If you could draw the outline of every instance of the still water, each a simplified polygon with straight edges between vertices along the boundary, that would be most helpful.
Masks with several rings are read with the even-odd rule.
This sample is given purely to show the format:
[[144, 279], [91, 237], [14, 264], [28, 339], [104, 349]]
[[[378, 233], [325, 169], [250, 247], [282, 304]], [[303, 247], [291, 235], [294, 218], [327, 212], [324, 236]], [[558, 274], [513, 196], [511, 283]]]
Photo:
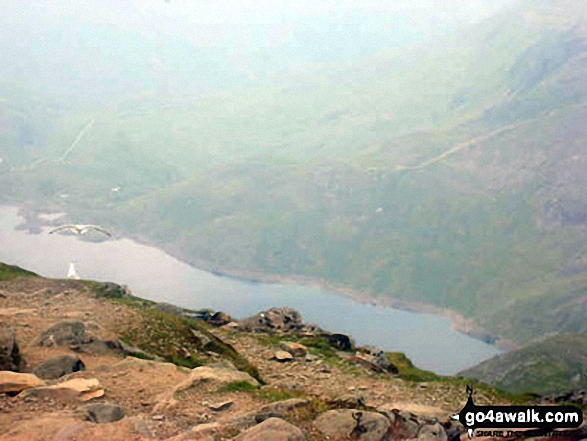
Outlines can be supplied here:
[[65, 278], [69, 265], [73, 261], [81, 278], [114, 282], [128, 286], [135, 295], [152, 300], [166, 302], [191, 309], [208, 308], [224, 311], [237, 318], [242, 318], [271, 307], [289, 306], [299, 311], [306, 322], [316, 323], [327, 330], [351, 335], [358, 344], [374, 345], [386, 350], [404, 352], [418, 367], [442, 374], [452, 374], [472, 366], [500, 352], [497, 348], [452, 330], [448, 318], [431, 314], [411, 312], [358, 303], [335, 293], [309, 286], [257, 283], [219, 276], [190, 266], [154, 247], [143, 245], [128, 239], [114, 239], [99, 243], [83, 241], [73, 236], [40, 234], [32, 234], [17, 228], [23, 221], [15, 207], [0, 206], [0, 261], [20, 266], [48, 277]]

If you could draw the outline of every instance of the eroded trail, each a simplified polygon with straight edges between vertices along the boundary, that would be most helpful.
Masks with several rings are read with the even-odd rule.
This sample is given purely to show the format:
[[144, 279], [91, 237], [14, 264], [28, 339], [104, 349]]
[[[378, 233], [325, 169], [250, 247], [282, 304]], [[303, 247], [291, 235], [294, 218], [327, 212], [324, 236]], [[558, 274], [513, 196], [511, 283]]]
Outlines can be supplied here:
[[505, 132], [513, 130], [521, 126], [526, 125], [534, 121], [534, 119], [528, 120], [518, 123], [509, 125], [482, 135], [472, 138], [469, 140], [455, 145], [444, 152], [418, 165], [411, 166], [401, 165], [396, 166], [396, 170], [411, 170], [420, 169], [441, 161], [453, 154], [457, 152], [481, 142], [485, 141]]
[[540, 117], [528, 119], [517, 123], [511, 124], [482, 135], [477, 136], [466, 141], [453, 146], [444, 152], [418, 165], [396, 165], [396, 171], [421, 169], [433, 164], [440, 162], [453, 154], [479, 143], [486, 141], [501, 134], [535, 122], [540, 120], [543, 118], [549, 118], [564, 112], [574, 111], [574, 110], [587, 107], [587, 103], [580, 103], [561, 109], [556, 109], [551, 111]]
[[58, 162], [64, 162], [67, 158], [73, 151], [76, 146], [91, 128], [95, 122], [95, 119], [93, 118], [82, 128], [73, 142], [58, 160]]

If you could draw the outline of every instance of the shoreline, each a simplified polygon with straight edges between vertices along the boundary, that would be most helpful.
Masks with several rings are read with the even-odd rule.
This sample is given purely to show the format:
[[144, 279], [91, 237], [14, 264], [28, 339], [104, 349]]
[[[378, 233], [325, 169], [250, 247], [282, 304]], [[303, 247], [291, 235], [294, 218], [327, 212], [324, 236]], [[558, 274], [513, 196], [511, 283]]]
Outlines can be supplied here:
[[[416, 302], [389, 296], [377, 297], [371, 292], [358, 290], [320, 278], [297, 275], [285, 275], [269, 274], [251, 270], [237, 270], [220, 267], [198, 259], [191, 259], [170, 243], [160, 243], [146, 236], [125, 232], [124, 238], [132, 240], [142, 245], [158, 248], [170, 256], [194, 268], [212, 273], [217, 276], [255, 283], [260, 283], [290, 285], [301, 285], [330, 292], [334, 294], [343, 296], [354, 302], [417, 313], [431, 314], [448, 318], [452, 329], [462, 334], [491, 345], [503, 351], [511, 351], [519, 346], [513, 341], [502, 339], [487, 332], [478, 326], [473, 319], [467, 318], [455, 310], [421, 302]], [[67, 213], [57, 207], [53, 210], [48, 207], [44, 210], [38, 210], [27, 204], [3, 204], [3, 206], [15, 208], [24, 221], [18, 228], [27, 229], [34, 233], [39, 233], [42, 227], [51, 226], [52, 218], [43, 215], [57, 213], [63, 213], [64, 220], [70, 220]]]

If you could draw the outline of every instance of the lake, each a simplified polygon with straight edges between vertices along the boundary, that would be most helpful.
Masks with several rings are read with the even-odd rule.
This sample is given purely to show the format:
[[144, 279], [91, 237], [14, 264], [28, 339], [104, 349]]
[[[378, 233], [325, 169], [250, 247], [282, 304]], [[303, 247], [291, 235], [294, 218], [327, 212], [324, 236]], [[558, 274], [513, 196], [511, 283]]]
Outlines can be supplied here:
[[432, 314], [412, 312], [358, 303], [334, 292], [307, 286], [259, 283], [220, 276], [195, 268], [172, 257], [160, 249], [140, 244], [130, 239], [113, 239], [98, 243], [81, 240], [74, 236], [47, 234], [46, 230], [38, 234], [31, 234], [24, 229], [16, 229], [23, 221], [15, 207], [0, 206], [0, 261], [22, 267], [48, 277], [65, 278], [70, 264], [73, 261], [81, 278], [102, 281], [109, 281], [129, 286], [134, 295], [156, 301], [161, 301], [192, 309], [209, 308], [226, 312], [236, 318], [242, 318], [272, 307], [292, 307], [300, 312], [305, 322], [317, 324], [328, 331], [349, 334], [359, 345], [375, 345], [385, 350], [403, 352], [419, 367], [441, 374], [450, 375], [479, 363], [501, 352], [498, 348], [453, 330], [449, 318]]

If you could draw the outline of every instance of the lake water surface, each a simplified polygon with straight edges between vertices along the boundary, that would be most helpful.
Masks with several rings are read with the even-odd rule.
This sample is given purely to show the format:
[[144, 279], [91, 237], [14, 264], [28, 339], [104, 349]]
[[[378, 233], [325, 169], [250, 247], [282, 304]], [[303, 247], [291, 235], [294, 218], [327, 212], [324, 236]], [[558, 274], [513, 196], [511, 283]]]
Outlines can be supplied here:
[[385, 350], [404, 352], [419, 367], [443, 374], [452, 374], [472, 366], [499, 353], [497, 348], [453, 330], [448, 318], [431, 314], [411, 312], [358, 303], [338, 294], [309, 286], [257, 283], [219, 276], [190, 266], [154, 247], [143, 245], [128, 239], [116, 239], [95, 243], [64, 235], [32, 234], [16, 227], [23, 222], [16, 207], [0, 206], [0, 261], [20, 266], [48, 277], [65, 278], [70, 262], [74, 262], [77, 270], [82, 278], [128, 285], [134, 295], [156, 301], [163, 301], [191, 309], [208, 308], [224, 311], [237, 318], [242, 318], [271, 307], [289, 306], [299, 311], [306, 322], [315, 323], [326, 330], [348, 334], [359, 344], [375, 345]]

